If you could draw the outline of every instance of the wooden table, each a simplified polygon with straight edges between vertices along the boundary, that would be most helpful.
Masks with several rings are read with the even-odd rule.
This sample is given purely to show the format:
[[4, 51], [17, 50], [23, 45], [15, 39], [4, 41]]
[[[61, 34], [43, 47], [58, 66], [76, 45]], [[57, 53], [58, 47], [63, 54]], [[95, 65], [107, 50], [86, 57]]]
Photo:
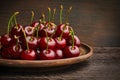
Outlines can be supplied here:
[[20, 13], [17, 18], [17, 20], [20, 24], [25, 25], [29, 25], [30, 23], [30, 17], [32, 9], [35, 13], [35, 16], [34, 21], [39, 20], [40, 16], [43, 11], [47, 14], [47, 8], [48, 6], [52, 8], [57, 8], [56, 20], [56, 24], [60, 23], [59, 22], [59, 7], [62, 3], [64, 5], [64, 9], [63, 14], [64, 15], [63, 20], [64, 22], [65, 18], [66, 10], [67, 10], [69, 6], [73, 6], [73, 9], [70, 15], [69, 20], [70, 24], [73, 28], [74, 29], [76, 34], [80, 37], [81, 41], [91, 45], [94, 49], [94, 54], [91, 58], [84, 62], [69, 66], [64, 67], [57, 69], [57, 71], [53, 70], [49, 71], [44, 71], [44, 72], [39, 68], [24, 68], [8, 67], [4, 67], [0, 66], [0, 80], [9, 80], [7, 79], [14, 80], [27, 80], [25, 79], [32, 80], [120, 80], [120, 29], [120, 1], [118, 0], [109, 0], [103, 1], [105, 0], [71, 0], [46, 0], [42, 1], [38, 0], [22, 0], [18, 1], [14, 0], [4, 0], [0, 2], [0, 35], [4, 34], [7, 28], [7, 22], [9, 18], [15, 11], [19, 11]]

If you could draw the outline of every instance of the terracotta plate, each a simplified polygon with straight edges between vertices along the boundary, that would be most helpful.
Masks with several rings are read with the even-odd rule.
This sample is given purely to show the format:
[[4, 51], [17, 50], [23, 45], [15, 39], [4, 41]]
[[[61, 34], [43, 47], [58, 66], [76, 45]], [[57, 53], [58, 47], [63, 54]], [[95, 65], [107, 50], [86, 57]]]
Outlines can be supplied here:
[[89, 58], [93, 53], [93, 49], [88, 45], [84, 43], [82, 43], [80, 48], [81, 54], [77, 57], [63, 59], [49, 60], [17, 60], [5, 59], [1, 59], [0, 57], [0, 65], [3, 66], [18, 67], [53, 67], [62, 66], [69, 65], [81, 62]]

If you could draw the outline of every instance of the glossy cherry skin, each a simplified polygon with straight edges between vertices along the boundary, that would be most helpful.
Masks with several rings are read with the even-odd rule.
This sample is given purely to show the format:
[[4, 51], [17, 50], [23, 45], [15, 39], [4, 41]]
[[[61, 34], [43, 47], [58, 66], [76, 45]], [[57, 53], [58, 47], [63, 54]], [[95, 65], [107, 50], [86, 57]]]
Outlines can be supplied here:
[[18, 24], [17, 25], [17, 26], [12, 27], [11, 31], [10, 32], [10, 33], [13, 37], [14, 35], [19, 36], [22, 34], [22, 29], [24, 27]]
[[46, 49], [42, 51], [41, 51], [39, 55], [39, 59], [44, 60], [52, 60], [56, 58], [56, 56], [55, 52], [51, 49], [46, 50]]
[[78, 47], [76, 46], [75, 45], [72, 49], [72, 46], [67, 46], [64, 50], [63, 52], [65, 57], [68, 58], [72, 57], [76, 57], [80, 55], [80, 51]]
[[60, 49], [55, 49], [56, 59], [60, 59], [64, 58], [63, 51]]
[[16, 42], [17, 41], [8, 34], [5, 34], [1, 36], [1, 42], [2, 46], [7, 47], [8, 47]]
[[34, 33], [34, 27], [29, 26], [25, 26], [24, 29], [25, 32], [27, 36], [32, 36]]
[[[75, 35], [74, 36], [74, 45], [75, 45], [79, 47], [80, 47], [80, 45], [81, 43], [79, 38]], [[67, 45], [72, 45], [72, 36], [69, 36], [67, 40]]]
[[67, 25], [65, 28], [65, 24], [62, 24], [58, 26], [56, 32], [56, 36], [59, 37], [62, 33], [63, 31], [63, 36], [62, 37], [66, 39], [68, 37], [70, 30], [70, 26]]
[[53, 35], [53, 37], [56, 30], [56, 25], [55, 24], [51, 22], [49, 24], [47, 21], [46, 26], [42, 31], [41, 29], [41, 33], [39, 35], [43, 37], [46, 37], [46, 31], [49, 37], [52, 35]]
[[30, 49], [36, 49], [37, 47], [37, 38], [32, 36], [27, 36], [26, 39], [28, 43]]
[[62, 49], [66, 47], [66, 40], [63, 38], [60, 39], [60, 37], [56, 37], [54, 40], [56, 41], [56, 48], [61, 49]]
[[20, 59], [20, 55], [23, 50], [22, 49], [21, 45], [19, 44], [15, 45], [17, 44], [13, 45], [12, 45], [7, 49], [9, 53], [13, 60], [14, 59]]
[[[38, 35], [41, 36], [43, 34], [41, 33], [42, 31], [45, 27], [43, 23], [39, 23], [38, 21], [33, 23], [32, 22], [31, 26], [37, 28], [35, 29], [39, 28], [38, 31]], [[37, 29], [35, 32], [36, 34]]]
[[[38, 45], [40, 49], [45, 50], [47, 46], [47, 37], [42, 37], [44, 38], [41, 38], [38, 44]], [[53, 38], [49, 38], [48, 36], [48, 48], [51, 49], [55, 49], [56, 43], [54, 39]]]
[[35, 60], [37, 57], [37, 55], [35, 50], [29, 49], [30, 50], [25, 50], [21, 52], [21, 59], [26, 60]]

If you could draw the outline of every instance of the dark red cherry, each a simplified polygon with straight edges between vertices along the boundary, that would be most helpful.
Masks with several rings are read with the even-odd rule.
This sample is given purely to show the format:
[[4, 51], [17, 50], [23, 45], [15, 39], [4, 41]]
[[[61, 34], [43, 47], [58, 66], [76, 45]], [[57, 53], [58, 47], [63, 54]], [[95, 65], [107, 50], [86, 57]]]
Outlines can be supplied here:
[[29, 26], [25, 26], [24, 29], [25, 32], [27, 36], [32, 36], [34, 33], [34, 27]]
[[56, 58], [56, 59], [60, 59], [64, 58], [63, 51], [61, 49], [57, 49], [55, 50]]
[[56, 48], [61, 49], [65, 48], [66, 46], [66, 40], [63, 38], [60, 39], [60, 37], [56, 37], [55, 39], [56, 43]]
[[[80, 40], [75, 34], [74, 36], [74, 45], [75, 45], [79, 47], [80, 47], [80, 43], [81, 45]], [[67, 45], [72, 45], [72, 36], [69, 36], [67, 40]]]
[[27, 36], [26, 39], [28, 43], [30, 49], [36, 49], [37, 47], [37, 38], [32, 36]]
[[65, 28], [65, 24], [60, 24], [62, 25], [59, 25], [56, 32], [56, 36], [59, 37], [62, 33], [63, 32], [62, 38], [63, 37], [66, 39], [68, 37], [70, 30], [70, 26], [66, 25], [66, 26]]
[[71, 47], [73, 46], [68, 46], [64, 49], [64, 53], [63, 51], [65, 57], [69, 58], [72, 57], [76, 57], [80, 55], [80, 51], [78, 47], [77, 46]]
[[9, 54], [12, 58], [13, 59], [20, 59], [20, 55], [23, 50], [22, 49], [21, 45], [19, 44], [15, 44], [17, 45], [12, 45], [7, 49], [9, 53]]
[[55, 52], [51, 49], [46, 50], [46, 49], [42, 51], [41, 51], [39, 55], [39, 59], [44, 60], [52, 60], [56, 58], [56, 56]]
[[21, 54], [21, 59], [26, 60], [35, 60], [37, 58], [37, 54], [36, 54], [35, 50], [33, 50], [29, 49], [29, 50], [22, 51]]
[[56, 25], [53, 23], [46, 23], [46, 27], [42, 30], [41, 31], [39, 34], [40, 36], [45, 37], [46, 37], [46, 31], [49, 37], [52, 35], [53, 35], [53, 37], [56, 30]]
[[44, 28], [44, 24], [37, 21], [33, 23], [32, 22], [31, 26], [37, 28], [35, 27], [39, 27], [40, 31], [41, 30]]
[[7, 47], [15, 43], [17, 41], [8, 34], [5, 34], [1, 36], [1, 42], [2, 46]]
[[22, 30], [23, 26], [22, 26], [18, 24], [17, 23], [17, 27], [15, 24], [14, 28], [13, 26], [10, 32], [10, 33], [13, 37], [14, 35], [19, 36], [22, 34]]
[[5, 59], [11, 59], [12, 58], [8, 51], [8, 48], [2, 47], [1, 52], [1, 57]]
[[[47, 37], [43, 37], [43, 39], [42, 37], [38, 43], [39, 48], [43, 50], [45, 50], [47, 46]], [[56, 42], [55, 41], [53, 38], [48, 37], [48, 48], [51, 49], [55, 49]]]

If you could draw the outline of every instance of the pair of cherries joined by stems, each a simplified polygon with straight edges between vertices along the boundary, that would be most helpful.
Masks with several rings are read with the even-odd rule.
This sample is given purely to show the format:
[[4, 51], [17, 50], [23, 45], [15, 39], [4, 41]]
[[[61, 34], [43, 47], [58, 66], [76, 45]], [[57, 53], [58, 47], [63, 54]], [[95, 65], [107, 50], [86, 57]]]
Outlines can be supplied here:
[[[66, 22], [64, 25], [62, 22], [62, 17], [63, 7], [61, 4], [60, 11], [60, 25], [56, 26], [54, 22], [54, 18], [56, 10], [56, 9], [53, 10], [52, 21], [51, 20], [51, 10], [52, 9], [48, 8], [48, 22], [45, 21], [45, 16], [46, 15], [42, 14], [42, 18], [38, 21], [37, 22], [33, 22], [34, 14], [33, 10], [32, 12], [31, 21], [31, 25], [29, 26], [23, 26], [17, 23], [16, 16], [17, 14], [18, 16], [19, 12], [15, 12], [10, 18], [9, 22], [8, 23], [8, 27], [7, 34], [2, 35], [0, 41], [2, 46], [1, 51], [1, 56], [2, 58], [13, 59], [33, 60], [38, 60], [36, 59], [43, 60], [49, 60], [58, 59], [75, 57], [80, 55], [80, 51], [79, 49], [80, 45], [80, 41], [78, 37], [75, 35], [73, 30], [72, 27], [69, 26], [68, 19], [69, 14], [72, 8], [71, 6], [69, 9], [66, 18]], [[12, 26], [14, 27], [11, 27]]]

